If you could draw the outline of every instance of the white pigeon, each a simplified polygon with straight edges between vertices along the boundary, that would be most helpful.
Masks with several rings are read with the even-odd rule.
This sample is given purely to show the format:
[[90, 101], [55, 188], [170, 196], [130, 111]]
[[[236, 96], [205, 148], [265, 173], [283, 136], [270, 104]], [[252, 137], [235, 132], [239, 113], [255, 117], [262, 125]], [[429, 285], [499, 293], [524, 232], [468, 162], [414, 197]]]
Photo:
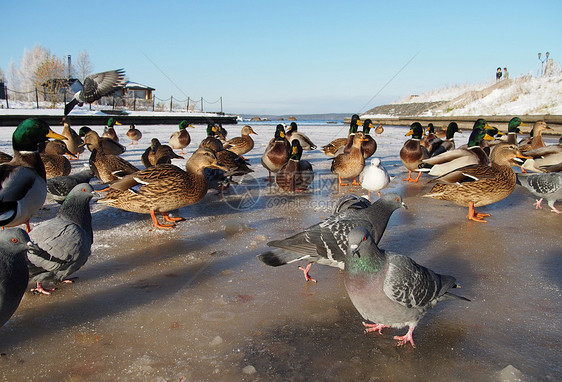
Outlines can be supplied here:
[[362, 188], [368, 190], [369, 200], [371, 200], [371, 192], [378, 192], [380, 197], [380, 192], [383, 188], [387, 187], [391, 179], [385, 168], [382, 165], [380, 159], [375, 157], [371, 159], [370, 166], [365, 167], [360, 175], [360, 181]]

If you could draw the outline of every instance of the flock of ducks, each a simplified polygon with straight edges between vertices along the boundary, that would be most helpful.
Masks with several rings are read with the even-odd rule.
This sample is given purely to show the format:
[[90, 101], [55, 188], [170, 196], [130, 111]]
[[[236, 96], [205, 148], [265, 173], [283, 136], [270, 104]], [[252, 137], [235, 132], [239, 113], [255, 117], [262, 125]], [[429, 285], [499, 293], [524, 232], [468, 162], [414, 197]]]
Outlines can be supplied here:
[[[15, 130], [12, 137], [13, 156], [2, 153], [5, 163], [0, 164], [0, 227], [15, 227], [25, 224], [27, 233], [21, 229], [3, 230], [0, 237], [0, 261], [6, 261], [8, 254], [16, 259], [0, 267], [0, 283], [12, 285], [8, 296], [0, 298], [0, 326], [7, 321], [21, 300], [23, 281], [10, 279], [1, 270], [11, 266], [16, 274], [22, 274], [22, 255], [26, 269], [26, 282], [33, 280], [39, 293], [51, 293], [41, 283], [49, 278], [62, 282], [87, 262], [93, 240], [89, 203], [95, 193], [89, 182], [94, 176], [106, 185], [105, 194], [98, 202], [121, 210], [150, 215], [154, 228], [171, 230], [183, 217], [169, 215], [172, 211], [201, 201], [212, 186], [223, 192], [233, 181], [233, 177], [252, 173], [250, 161], [243, 156], [256, 148], [252, 136], [257, 134], [249, 124], [242, 127], [240, 136], [227, 140], [227, 131], [218, 124], [208, 123], [205, 137], [187, 160], [184, 169], [172, 164], [172, 159], [184, 159], [184, 150], [192, 141], [187, 128], [192, 126], [183, 120], [165, 145], [154, 137], [140, 159], [145, 169], [139, 169], [120, 156], [126, 150], [115, 131], [118, 121], [110, 117], [102, 135], [87, 127], [74, 131], [65, 116], [62, 134], [56, 134], [42, 119], [25, 119]], [[306, 280], [313, 280], [308, 273], [312, 262], [346, 268], [346, 286], [354, 303], [363, 316], [376, 324], [367, 324], [368, 331], [379, 331], [386, 326], [395, 326], [395, 316], [411, 319], [408, 334], [398, 338], [400, 344], [413, 343], [412, 330], [425, 312], [438, 301], [450, 295], [448, 290], [456, 285], [453, 277], [438, 275], [402, 257], [386, 257], [377, 247], [392, 212], [404, 205], [397, 194], [380, 195], [393, 179], [376, 156], [377, 143], [370, 133], [383, 134], [383, 126], [375, 127], [371, 120], [352, 115], [347, 137], [335, 139], [320, 149], [332, 162], [330, 169], [342, 186], [347, 186], [344, 180], [353, 180], [352, 185], [360, 185], [369, 192], [369, 199], [344, 197], [330, 218], [294, 236], [267, 244], [275, 249], [258, 256], [265, 264], [276, 266], [302, 260], [310, 262], [303, 270]], [[549, 128], [544, 121], [535, 122], [530, 140], [516, 142], [522, 120], [515, 118], [509, 123], [508, 134], [501, 136], [481, 118], [475, 122], [467, 144], [456, 148], [454, 135], [460, 131], [454, 121], [443, 131], [438, 131], [430, 124], [426, 131], [418, 121], [412, 124], [398, 156], [410, 174], [404, 181], [419, 182], [423, 172], [431, 176], [432, 191], [422, 196], [447, 201], [469, 208], [468, 219], [482, 223], [488, 214], [476, 212], [474, 208], [491, 204], [508, 197], [518, 182], [538, 196], [537, 209], [545, 198], [553, 212], [561, 213], [554, 206], [555, 201], [561, 199], [562, 185], [560, 180], [561, 144], [545, 146], [541, 133]], [[315, 179], [311, 162], [302, 158], [304, 151], [315, 150], [317, 146], [293, 122], [289, 127], [279, 123], [261, 157], [261, 164], [268, 172], [267, 180], [286, 192], [305, 192]], [[372, 273], [380, 273], [380, 263], [391, 267], [380, 277], [421, 277], [442, 287], [415, 312], [394, 308], [379, 318], [366, 292], [357, 287], [366, 268], [373, 267]], [[31, 229], [28, 221], [45, 202], [48, 191], [62, 205], [56, 217]], [[84, 154], [86, 147], [89, 152], [89, 170], [70, 175], [71, 161]], [[126, 133], [132, 145], [138, 145], [143, 133], [132, 124]], [[390, 274], [398, 264], [406, 264], [406, 274]], [[535, 174], [515, 174], [512, 166], [539, 172]], [[359, 264], [353, 256], [364, 257], [374, 262]], [[379, 199], [371, 204], [371, 192], [378, 192]], [[395, 284], [396, 293], [405, 286]], [[397, 300], [392, 303], [400, 305], [406, 302]], [[88, 102], [78, 96], [75, 101]], [[379, 286], [371, 286], [380, 294]]]

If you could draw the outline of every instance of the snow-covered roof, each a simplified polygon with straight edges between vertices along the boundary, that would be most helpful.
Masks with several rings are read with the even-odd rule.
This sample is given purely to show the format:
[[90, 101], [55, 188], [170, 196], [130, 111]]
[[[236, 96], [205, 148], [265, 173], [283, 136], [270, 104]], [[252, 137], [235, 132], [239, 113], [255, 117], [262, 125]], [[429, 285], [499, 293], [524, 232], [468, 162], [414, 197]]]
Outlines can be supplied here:
[[150, 90], [154, 91], [155, 89], [146, 85], [128, 81], [123, 87], [127, 89], [140, 90]]

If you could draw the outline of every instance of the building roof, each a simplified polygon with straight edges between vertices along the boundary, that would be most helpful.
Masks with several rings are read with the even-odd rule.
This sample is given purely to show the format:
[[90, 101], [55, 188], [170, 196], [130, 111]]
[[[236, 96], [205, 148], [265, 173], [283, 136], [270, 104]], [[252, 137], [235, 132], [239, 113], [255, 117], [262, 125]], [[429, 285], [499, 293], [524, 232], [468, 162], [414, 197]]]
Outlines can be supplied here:
[[127, 89], [136, 90], [149, 90], [154, 91], [155, 89], [151, 87], [137, 83], [131, 82], [129, 81], [123, 85], [123, 88]]

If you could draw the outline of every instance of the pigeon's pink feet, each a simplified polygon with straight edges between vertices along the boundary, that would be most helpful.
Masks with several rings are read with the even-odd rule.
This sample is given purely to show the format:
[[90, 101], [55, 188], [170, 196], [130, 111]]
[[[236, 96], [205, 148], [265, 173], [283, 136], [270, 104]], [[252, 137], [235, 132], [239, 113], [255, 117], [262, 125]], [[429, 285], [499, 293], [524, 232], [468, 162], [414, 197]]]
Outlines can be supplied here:
[[318, 281], [314, 279], [309, 275], [309, 271], [311, 267], [312, 263], [308, 263], [306, 267], [306, 268], [299, 266], [299, 269], [303, 271], [304, 272], [304, 276], [306, 281], [311, 281], [316, 283]]
[[402, 336], [394, 336], [394, 339], [398, 340], [398, 342], [397, 346], [401, 346], [406, 344], [409, 342], [412, 346], [414, 348], [416, 347], [413, 340], [413, 333], [414, 327], [409, 327], [409, 329], [406, 335]]
[[556, 214], [561, 214], [562, 212], [562, 211], [561, 211], [557, 209], [553, 206], [551, 208], [551, 212], [558, 213]]
[[536, 209], [542, 209], [541, 203], [542, 203], [543, 198], [539, 198], [541, 199], [536, 200], [535, 204], [534, 202], [535, 208]]
[[363, 324], [365, 327], [365, 333], [373, 332], [377, 332], [382, 335], [382, 329], [386, 328], [390, 328], [390, 326], [389, 325], [377, 324], [371, 324], [363, 322]]

